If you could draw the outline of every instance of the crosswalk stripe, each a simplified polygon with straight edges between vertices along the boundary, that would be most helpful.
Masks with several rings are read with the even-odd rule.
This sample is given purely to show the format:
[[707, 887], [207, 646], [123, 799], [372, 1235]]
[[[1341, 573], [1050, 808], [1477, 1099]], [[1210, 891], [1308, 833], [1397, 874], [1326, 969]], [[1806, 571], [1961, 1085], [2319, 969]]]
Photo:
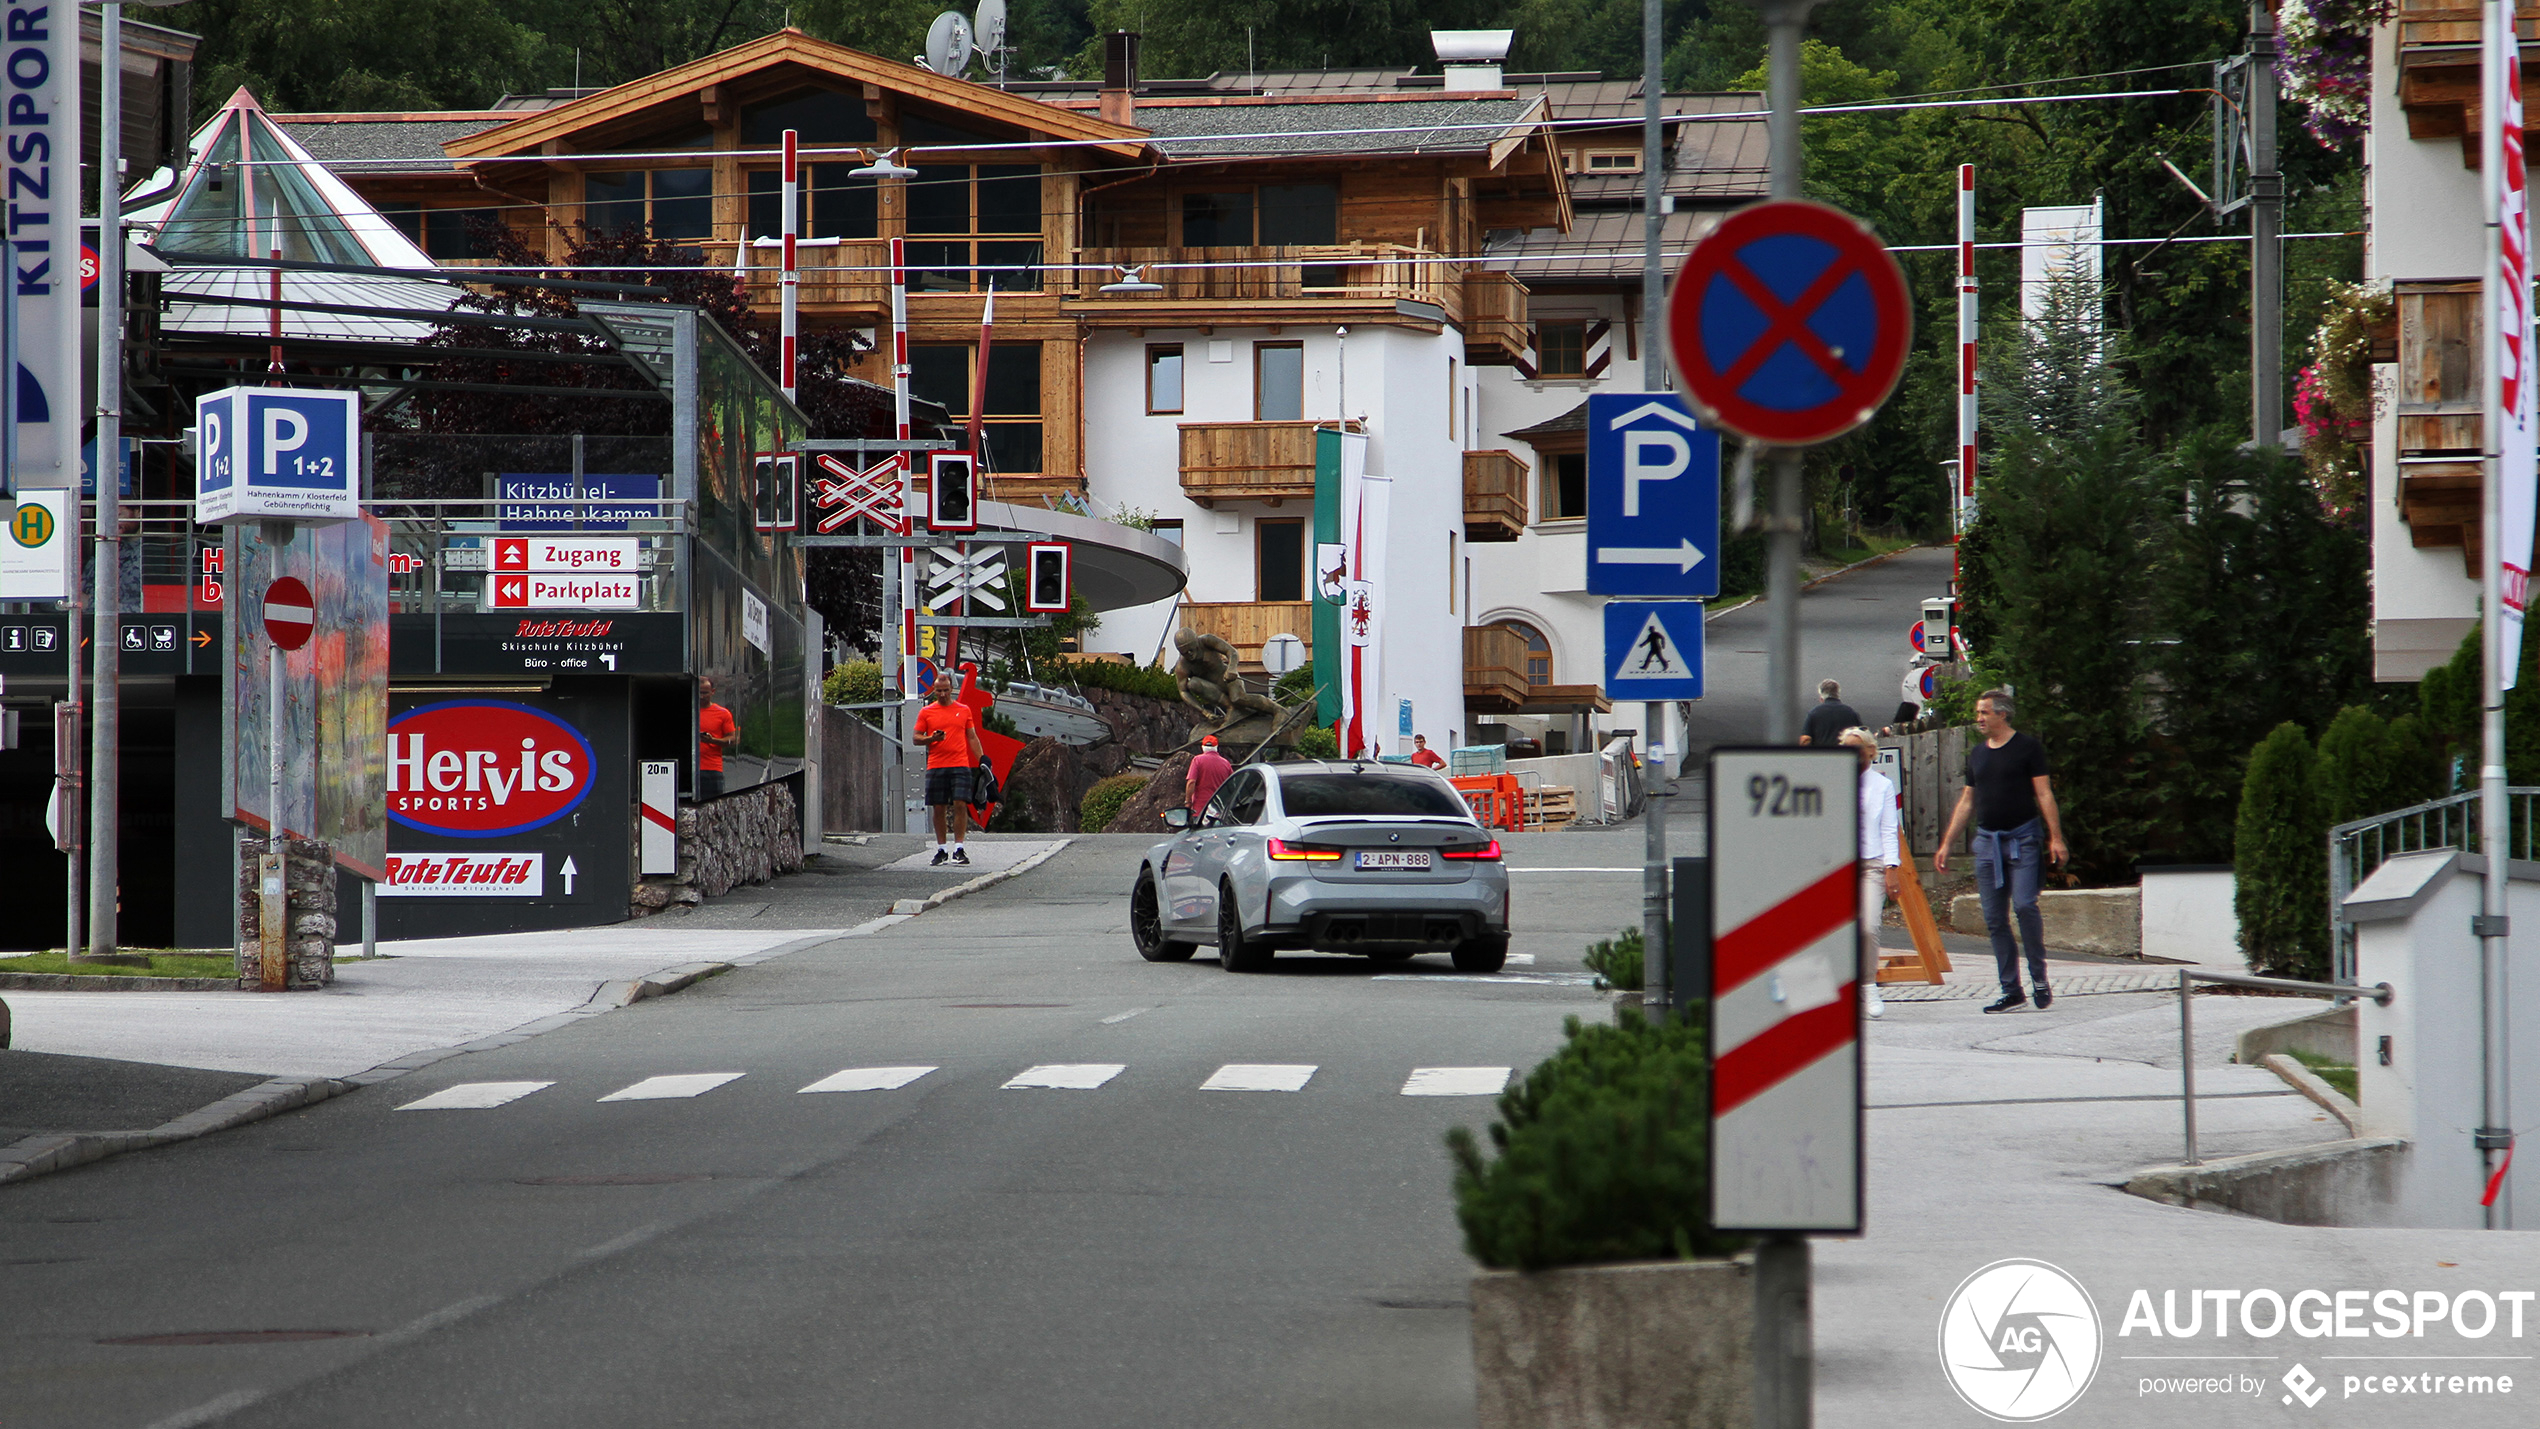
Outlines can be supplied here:
[[894, 1090], [905, 1086], [938, 1069], [932, 1066], [898, 1066], [854, 1068], [842, 1070], [799, 1089], [800, 1093], [844, 1092]]
[[741, 1072], [709, 1073], [670, 1075], [650, 1077], [599, 1098], [600, 1102], [692, 1098], [743, 1076]]
[[1125, 1064], [1043, 1064], [1028, 1069], [1003, 1084], [1003, 1089], [1098, 1089], [1125, 1069]]
[[1200, 1086], [1206, 1090], [1292, 1092], [1301, 1091], [1317, 1070], [1315, 1065], [1285, 1064], [1225, 1064]]
[[1401, 1089], [1401, 1096], [1469, 1096], [1496, 1095], [1505, 1088], [1512, 1069], [1504, 1067], [1433, 1067], [1415, 1069]]
[[485, 1109], [498, 1107], [552, 1085], [552, 1081], [463, 1082], [398, 1107], [394, 1110]]

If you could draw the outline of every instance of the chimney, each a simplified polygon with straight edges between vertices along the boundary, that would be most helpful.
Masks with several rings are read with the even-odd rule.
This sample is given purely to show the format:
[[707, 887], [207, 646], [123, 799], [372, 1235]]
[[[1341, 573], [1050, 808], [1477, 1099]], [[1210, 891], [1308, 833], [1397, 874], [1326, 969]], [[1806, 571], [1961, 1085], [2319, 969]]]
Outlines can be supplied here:
[[1136, 32], [1115, 31], [1106, 35], [1104, 41], [1104, 79], [1099, 98], [1099, 116], [1105, 121], [1125, 126], [1134, 125], [1135, 95], [1138, 79], [1138, 56], [1140, 37]]
[[1514, 30], [1439, 30], [1431, 32], [1435, 53], [1443, 65], [1445, 93], [1495, 91], [1504, 88], [1501, 66], [1510, 49]]

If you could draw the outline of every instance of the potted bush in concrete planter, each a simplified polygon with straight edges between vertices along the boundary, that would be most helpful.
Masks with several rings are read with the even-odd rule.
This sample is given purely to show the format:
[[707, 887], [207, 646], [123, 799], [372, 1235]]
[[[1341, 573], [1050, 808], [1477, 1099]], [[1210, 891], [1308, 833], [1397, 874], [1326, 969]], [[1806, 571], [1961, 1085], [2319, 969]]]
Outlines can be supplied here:
[[1469, 1252], [1485, 1267], [1473, 1283], [1473, 1329], [1480, 1429], [1744, 1429], [1751, 1424], [1753, 1291], [1749, 1262], [1730, 1258], [1744, 1240], [1719, 1235], [1707, 1225], [1706, 1065], [1700, 1027], [1625, 1015], [1612, 1027], [1566, 1022], [1567, 1045], [1499, 1099], [1500, 1119], [1487, 1129], [1494, 1157], [1463, 1127], [1450, 1133], [1459, 1219]]

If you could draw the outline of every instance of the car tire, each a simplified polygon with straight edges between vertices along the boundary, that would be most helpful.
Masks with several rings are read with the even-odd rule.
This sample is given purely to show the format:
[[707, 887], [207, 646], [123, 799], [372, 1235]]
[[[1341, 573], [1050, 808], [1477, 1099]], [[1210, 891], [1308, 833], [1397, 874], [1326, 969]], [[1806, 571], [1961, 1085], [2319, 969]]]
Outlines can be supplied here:
[[1243, 936], [1240, 906], [1231, 882], [1221, 885], [1218, 902], [1218, 954], [1221, 967], [1228, 972], [1258, 972], [1266, 970], [1273, 959], [1274, 951], [1267, 943], [1248, 939]]
[[1174, 962], [1188, 960], [1195, 951], [1196, 943], [1168, 939], [1163, 934], [1159, 893], [1151, 868], [1142, 866], [1131, 900], [1130, 923], [1133, 939], [1142, 958], [1151, 962]]
[[1496, 973], [1503, 969], [1508, 955], [1509, 941], [1505, 936], [1467, 939], [1456, 946], [1452, 952], [1453, 965], [1460, 973]]

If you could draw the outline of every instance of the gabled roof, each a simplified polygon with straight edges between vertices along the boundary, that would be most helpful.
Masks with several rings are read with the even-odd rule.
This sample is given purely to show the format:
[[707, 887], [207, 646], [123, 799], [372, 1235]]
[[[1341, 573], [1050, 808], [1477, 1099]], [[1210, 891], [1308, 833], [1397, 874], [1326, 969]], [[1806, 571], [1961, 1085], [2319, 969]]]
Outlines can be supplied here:
[[789, 29], [632, 81], [517, 118], [509, 123], [448, 142], [447, 151], [454, 159], [538, 158], [545, 144], [569, 145], [577, 133], [634, 116], [656, 105], [692, 97], [705, 87], [738, 81], [789, 65], [832, 79], [874, 85], [980, 119], [1065, 140], [1096, 141], [1104, 151], [1128, 158], [1143, 154], [1145, 133], [1004, 91], [816, 39]]
[[272, 116], [284, 131], [319, 161], [338, 174], [422, 175], [455, 170], [457, 165], [447, 162], [445, 144], [498, 126], [518, 116], [508, 113], [462, 111], [418, 114], [289, 114]]
[[1541, 101], [1494, 93], [1450, 98], [1288, 100], [1218, 99], [1189, 103], [1167, 101], [1142, 104], [1138, 112], [1167, 158], [1177, 161], [1333, 155], [1353, 156], [1478, 153], [1511, 139], [1522, 139], [1542, 124]]

